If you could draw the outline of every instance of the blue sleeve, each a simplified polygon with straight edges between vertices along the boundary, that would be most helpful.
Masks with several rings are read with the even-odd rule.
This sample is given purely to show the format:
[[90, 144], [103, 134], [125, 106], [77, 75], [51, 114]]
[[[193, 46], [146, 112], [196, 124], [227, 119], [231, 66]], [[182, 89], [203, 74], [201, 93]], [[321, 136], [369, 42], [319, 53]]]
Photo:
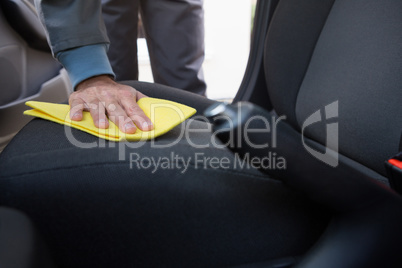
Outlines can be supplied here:
[[90, 45], [79, 47], [72, 49], [62, 51], [57, 53], [56, 57], [58, 60], [64, 67], [67, 71], [72, 84], [74, 89], [79, 83], [88, 78], [100, 75], [109, 75], [115, 78], [115, 75], [112, 69], [109, 61], [107, 55], [107, 44], [96, 44], [94, 45]]

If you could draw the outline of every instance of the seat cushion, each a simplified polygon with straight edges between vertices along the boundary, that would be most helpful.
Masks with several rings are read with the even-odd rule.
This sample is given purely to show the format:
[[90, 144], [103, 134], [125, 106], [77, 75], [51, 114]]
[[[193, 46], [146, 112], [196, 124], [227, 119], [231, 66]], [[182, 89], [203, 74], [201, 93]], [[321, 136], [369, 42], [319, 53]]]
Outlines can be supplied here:
[[[163, 266], [180, 267], [202, 267], [238, 265], [303, 254], [317, 239], [329, 221], [329, 212], [288, 188], [281, 182], [268, 177], [241, 161], [210, 134], [211, 124], [198, 120], [190, 120], [155, 140], [141, 143], [115, 143], [103, 140], [83, 132], [40, 119], [34, 119], [12, 141], [0, 156], [0, 204], [22, 210], [32, 219], [46, 240], [58, 267], [159, 267]], [[181, 91], [175, 90], [170, 97], [167, 90], [163, 98], [184, 102], [187, 97], [181, 95]], [[195, 105], [203, 105], [204, 98], [193, 95], [189, 99]]]

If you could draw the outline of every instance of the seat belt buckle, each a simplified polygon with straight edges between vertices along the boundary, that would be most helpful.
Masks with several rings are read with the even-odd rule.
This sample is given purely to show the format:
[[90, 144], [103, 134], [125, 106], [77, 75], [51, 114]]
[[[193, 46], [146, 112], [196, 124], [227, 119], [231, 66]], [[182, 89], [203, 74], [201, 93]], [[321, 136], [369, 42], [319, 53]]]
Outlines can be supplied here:
[[385, 165], [390, 184], [391, 188], [393, 189], [400, 194], [402, 194], [402, 152], [399, 152], [398, 154], [387, 161], [386, 160]]

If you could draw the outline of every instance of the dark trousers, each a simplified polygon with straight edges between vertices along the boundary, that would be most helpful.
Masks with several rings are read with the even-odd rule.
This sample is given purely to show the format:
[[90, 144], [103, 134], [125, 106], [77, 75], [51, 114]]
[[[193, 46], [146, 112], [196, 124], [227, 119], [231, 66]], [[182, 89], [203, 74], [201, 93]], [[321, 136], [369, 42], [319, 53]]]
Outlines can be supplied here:
[[140, 12], [145, 32], [154, 80], [157, 83], [181, 89], [205, 96], [206, 88], [203, 75], [202, 66], [204, 58], [204, 27], [203, 0], [102, 0], [103, 16], [111, 43], [108, 54], [111, 63], [118, 80], [138, 80], [137, 36], [138, 22], [138, 13]]

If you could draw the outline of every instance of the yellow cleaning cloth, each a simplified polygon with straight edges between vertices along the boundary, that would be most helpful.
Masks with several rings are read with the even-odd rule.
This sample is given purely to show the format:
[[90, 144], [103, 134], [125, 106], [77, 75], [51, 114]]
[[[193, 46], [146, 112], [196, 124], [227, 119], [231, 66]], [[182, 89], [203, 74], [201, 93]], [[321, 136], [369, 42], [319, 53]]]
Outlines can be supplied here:
[[114, 123], [109, 120], [109, 129], [100, 129], [95, 126], [92, 120], [90, 113], [86, 111], [83, 112], [83, 119], [80, 121], [74, 121], [70, 119], [69, 113], [70, 109], [69, 105], [48, 103], [45, 102], [31, 101], [26, 102], [26, 105], [35, 109], [25, 111], [23, 114], [38, 117], [75, 128], [99, 137], [107, 140], [116, 141], [120, 141], [124, 140], [131, 141], [135, 141], [152, 139], [166, 133], [197, 112], [195, 109], [185, 105], [171, 101], [153, 98], [142, 98], [137, 102], [139, 106], [150, 119], [154, 125], [154, 129], [150, 131], [142, 131], [138, 128], [135, 134], [127, 134], [119, 130], [119, 129]]

